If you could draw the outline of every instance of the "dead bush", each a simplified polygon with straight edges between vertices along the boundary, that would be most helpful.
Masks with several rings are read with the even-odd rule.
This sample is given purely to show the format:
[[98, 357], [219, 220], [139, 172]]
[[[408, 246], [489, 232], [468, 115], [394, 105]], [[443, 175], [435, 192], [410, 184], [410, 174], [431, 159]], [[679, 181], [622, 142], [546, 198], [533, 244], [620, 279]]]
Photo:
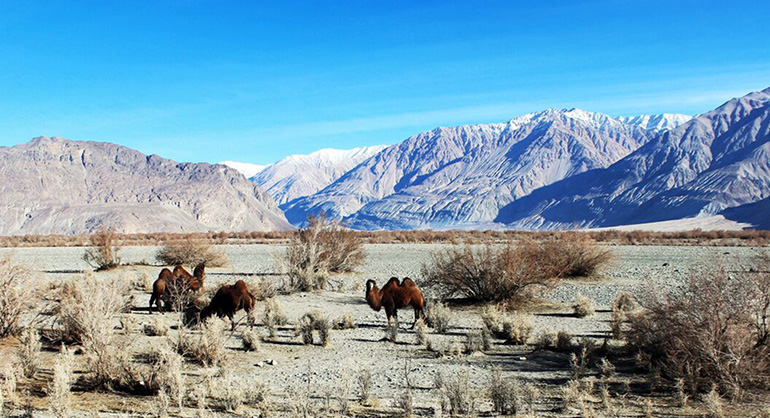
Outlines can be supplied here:
[[521, 403], [521, 396], [519, 392], [518, 381], [511, 379], [503, 379], [501, 369], [497, 366], [493, 371], [487, 391], [487, 395], [492, 401], [494, 412], [505, 415], [515, 415], [522, 412], [520, 407]]
[[650, 358], [653, 367], [672, 379], [683, 378], [693, 390], [707, 391], [715, 384], [722, 393], [737, 397], [747, 388], [770, 388], [770, 352], [768, 332], [768, 310], [770, 306], [770, 274], [765, 266], [756, 269], [758, 273], [739, 273], [731, 276], [722, 266], [708, 266], [700, 271], [694, 271], [684, 289], [673, 290], [661, 297], [651, 297], [643, 303], [644, 311], [630, 316], [626, 334], [629, 346]]
[[219, 378], [215, 380], [214, 386], [217, 390], [214, 391], [214, 397], [221, 405], [224, 410], [229, 411], [236, 411], [243, 405], [248, 405], [263, 406], [267, 402], [268, 388], [264, 383], [260, 382], [251, 381], [242, 377], [236, 377], [231, 368], [224, 368]]
[[114, 230], [111, 228], [100, 227], [95, 233], [89, 236], [90, 247], [86, 250], [83, 256], [83, 260], [98, 271], [107, 270], [117, 267], [121, 260], [118, 254], [120, 249], [118, 237]]
[[583, 233], [573, 232], [565, 232], [556, 234], [551, 240], [546, 240], [544, 244], [551, 257], [551, 263], [556, 264], [563, 277], [586, 277], [594, 274], [612, 259], [612, 255], [610, 251], [601, 247], [592, 240], [589, 235]]
[[303, 343], [307, 345], [313, 344], [313, 331], [317, 331], [322, 346], [327, 346], [330, 341], [330, 332], [332, 327], [331, 322], [328, 318], [319, 311], [314, 311], [305, 314], [301, 317], [297, 326], [296, 334], [302, 336]]
[[449, 307], [442, 303], [438, 302], [433, 302], [426, 305], [426, 319], [429, 326], [433, 327], [436, 332], [442, 334], [447, 332], [453, 320], [453, 316]]
[[546, 246], [541, 242], [525, 240], [518, 245], [493, 246], [493, 245], [455, 247], [433, 254], [431, 261], [422, 266], [422, 274], [427, 288], [435, 292], [443, 299], [455, 297], [461, 297], [480, 302], [520, 302], [525, 298], [534, 296], [544, 289], [554, 286], [563, 272], [562, 267], [554, 264]]
[[152, 336], [167, 336], [169, 329], [168, 325], [164, 322], [162, 317], [156, 316], [151, 322], [144, 325], [143, 331], [145, 335]]
[[29, 325], [21, 334], [19, 341], [19, 346], [17, 350], [17, 354], [19, 361], [24, 373], [25, 377], [33, 377], [38, 370], [40, 365], [41, 355], [40, 350], [42, 345], [38, 331], [33, 327]]
[[276, 326], [284, 325], [289, 321], [283, 311], [282, 306], [277, 299], [269, 298], [265, 300], [265, 308], [262, 322], [268, 330], [270, 338], [276, 337]]
[[580, 293], [578, 293], [576, 297], [576, 302], [573, 306], [573, 310], [576, 317], [582, 318], [593, 315], [595, 311], [594, 302]]
[[483, 339], [481, 331], [472, 331], [465, 334], [465, 353], [470, 354], [483, 351], [484, 347]]
[[152, 390], [169, 395], [172, 400], [181, 408], [186, 398], [186, 380], [183, 371], [184, 362], [182, 356], [166, 344], [160, 344], [154, 348], [150, 355], [152, 371], [150, 375], [152, 377], [148, 384]]
[[50, 405], [49, 409], [55, 418], [69, 418], [71, 411], [71, 389], [73, 381], [73, 354], [62, 345], [62, 350], [55, 361], [53, 369], [53, 378], [49, 384], [47, 390]]
[[572, 350], [573, 346], [573, 339], [572, 334], [564, 330], [560, 330], [556, 335], [556, 344], [555, 348], [560, 351], [568, 351]]
[[190, 358], [205, 366], [214, 366], [222, 364], [225, 358], [226, 351], [225, 346], [225, 330], [226, 326], [225, 322], [217, 317], [209, 317], [202, 323], [200, 333], [185, 335], [180, 340], [179, 352], [186, 357]]
[[156, 259], [164, 265], [196, 265], [202, 263], [209, 267], [221, 267], [227, 265], [228, 261], [224, 252], [213, 247], [211, 241], [205, 238], [190, 236], [185, 236], [178, 238], [165, 241], [156, 254]]
[[418, 345], [424, 346], [428, 343], [427, 332], [428, 332], [426, 324], [422, 321], [418, 321], [415, 327], [415, 334]]
[[527, 314], [514, 313], [511, 317], [503, 322], [503, 329], [502, 334], [508, 343], [518, 345], [526, 345], [534, 327], [534, 321], [532, 316]]
[[369, 401], [371, 394], [371, 386], [372, 380], [371, 371], [367, 366], [359, 371], [356, 379], [358, 384], [359, 390], [359, 399], [361, 403], [366, 403]]
[[338, 221], [329, 220], [323, 212], [319, 217], [309, 215], [307, 222], [307, 227], [296, 231], [292, 237], [284, 257], [290, 281], [289, 286], [291, 291], [309, 291], [326, 289], [328, 275], [332, 273], [350, 272], [362, 264], [365, 258], [365, 253], [362, 240], [356, 232], [348, 229]]
[[463, 370], [448, 377], [442, 377], [440, 380], [440, 391], [443, 396], [442, 403], [443, 405], [442, 410], [448, 412], [450, 416], [454, 417], [459, 416], [472, 416], [476, 411], [478, 406], [477, 404], [478, 398], [475, 392], [471, 387], [470, 382], [470, 375], [468, 370]]
[[345, 330], [348, 329], [352, 329], [356, 328], [355, 320], [352, 314], [348, 312], [344, 314], [341, 318], [339, 318], [336, 325], [335, 324], [335, 329]]
[[34, 301], [36, 297], [37, 287], [33, 281], [32, 274], [28, 269], [21, 265], [13, 263], [9, 257], [0, 258], [0, 337], [5, 337], [11, 335], [17, 335], [21, 331], [20, 324], [21, 317], [26, 311], [34, 306]]
[[259, 351], [260, 347], [260, 341], [259, 337], [255, 332], [250, 330], [242, 331], [241, 337], [242, 343], [243, 348], [247, 351]]

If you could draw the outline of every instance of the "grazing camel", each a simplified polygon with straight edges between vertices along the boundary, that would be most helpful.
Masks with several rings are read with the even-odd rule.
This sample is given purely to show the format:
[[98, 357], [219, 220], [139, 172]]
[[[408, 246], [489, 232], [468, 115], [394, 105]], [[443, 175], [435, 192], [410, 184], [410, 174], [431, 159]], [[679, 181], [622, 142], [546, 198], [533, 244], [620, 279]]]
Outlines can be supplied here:
[[[248, 313], [255, 307], [255, 296], [249, 292], [246, 283], [242, 280], [238, 280], [234, 285], [224, 285], [218, 289], [208, 306], [201, 311], [200, 316], [202, 321], [215, 314], [220, 317], [227, 316], [231, 322], [231, 329], [235, 330], [235, 323], [233, 320], [234, 315], [238, 310], [243, 309]], [[251, 329], [253, 329], [253, 321], [249, 321]]]
[[180, 265], [176, 266], [173, 272], [166, 268], [162, 269], [157, 279], [153, 284], [153, 289], [149, 304], [149, 313], [151, 314], [153, 310], [152, 306], [155, 302], [160, 313], [165, 313], [161, 305], [161, 299], [165, 302], [166, 306], [170, 305], [170, 298], [173, 290], [186, 292], [191, 291], [197, 292], [203, 286], [205, 279], [205, 263], [200, 263], [194, 269], [193, 276]]
[[379, 312], [384, 306], [389, 326], [393, 318], [397, 319], [397, 310], [408, 306], [412, 306], [414, 310], [415, 318], [412, 328], [414, 328], [419, 319], [425, 320], [425, 300], [422, 293], [411, 279], [406, 276], [400, 284], [398, 278], [392, 277], [382, 289], [378, 288], [375, 280], [367, 280], [366, 285], [366, 300], [369, 306], [374, 310]]

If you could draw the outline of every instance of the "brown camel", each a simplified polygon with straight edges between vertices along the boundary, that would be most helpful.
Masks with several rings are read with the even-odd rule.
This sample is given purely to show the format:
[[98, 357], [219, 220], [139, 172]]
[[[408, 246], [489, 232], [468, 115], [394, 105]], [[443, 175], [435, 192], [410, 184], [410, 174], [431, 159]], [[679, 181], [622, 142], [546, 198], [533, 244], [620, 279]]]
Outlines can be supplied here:
[[167, 308], [170, 304], [171, 293], [192, 291], [196, 292], [203, 286], [205, 279], [205, 263], [200, 263], [194, 269], [193, 275], [191, 275], [180, 265], [176, 266], [173, 272], [166, 268], [162, 269], [157, 279], [153, 284], [153, 289], [149, 304], [149, 314], [153, 311], [152, 307], [155, 302], [159, 312], [165, 313], [161, 305], [161, 301], [165, 302]]
[[[218, 289], [208, 306], [201, 311], [200, 316], [202, 321], [215, 314], [220, 317], [227, 316], [231, 322], [231, 329], [235, 329], [235, 323], [233, 320], [234, 315], [238, 310], [243, 309], [248, 313], [255, 307], [255, 296], [249, 292], [246, 283], [242, 280], [238, 280], [234, 285], [224, 285]], [[251, 329], [253, 329], [253, 321], [249, 321]]]
[[398, 278], [392, 277], [382, 289], [378, 288], [375, 280], [367, 280], [366, 285], [366, 301], [372, 309], [379, 312], [384, 306], [389, 326], [393, 317], [398, 321], [397, 310], [408, 306], [412, 306], [414, 310], [415, 318], [412, 328], [414, 328], [419, 319], [425, 320], [425, 300], [422, 293], [411, 279], [406, 276], [400, 284]]

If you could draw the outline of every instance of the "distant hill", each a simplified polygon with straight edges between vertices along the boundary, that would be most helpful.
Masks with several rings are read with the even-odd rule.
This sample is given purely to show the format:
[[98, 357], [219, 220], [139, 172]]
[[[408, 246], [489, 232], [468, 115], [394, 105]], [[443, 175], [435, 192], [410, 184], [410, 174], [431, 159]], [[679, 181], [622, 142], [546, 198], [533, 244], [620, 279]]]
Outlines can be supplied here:
[[180, 163], [153, 155], [148, 156], [126, 147], [108, 143], [73, 141], [60, 138], [39, 137], [25, 144], [0, 149], [0, 235], [32, 234], [79, 234], [92, 232], [101, 226], [112, 227], [124, 233], [268, 230], [286, 230], [292, 228], [271, 197], [234, 169], [221, 165]]

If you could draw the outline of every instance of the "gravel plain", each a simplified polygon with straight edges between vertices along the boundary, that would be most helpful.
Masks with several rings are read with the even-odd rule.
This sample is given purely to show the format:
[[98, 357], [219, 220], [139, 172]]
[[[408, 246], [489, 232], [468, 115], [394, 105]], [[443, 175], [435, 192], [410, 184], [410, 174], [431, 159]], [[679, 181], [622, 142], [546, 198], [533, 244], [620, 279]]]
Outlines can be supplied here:
[[[327, 394], [340, 392], [339, 387], [349, 380], [351, 404], [357, 393], [356, 376], [365, 367], [371, 371], [374, 402], [366, 406], [356, 404], [352, 408], [357, 415], [371, 416], [395, 413], [393, 400], [403, 393], [407, 374], [415, 401], [417, 416], [435, 416], [441, 408], [440, 397], [433, 385], [437, 375], [450, 376], [454, 373], [469, 373], [471, 390], [482, 392], [494, 368], [499, 367], [507, 379], [516, 378], [542, 388], [544, 395], [538, 403], [537, 415], [559, 415], [555, 394], [570, 376], [567, 354], [532, 351], [531, 347], [505, 345], [498, 340], [489, 352], [470, 355], [438, 355], [417, 344], [415, 335], [408, 327], [412, 320], [411, 309], [401, 312], [401, 327], [397, 343], [384, 341], [385, 313], [372, 311], [364, 301], [363, 287], [367, 278], [383, 283], [392, 276], [413, 278], [420, 285], [422, 264], [429, 260], [432, 253], [449, 246], [441, 244], [366, 244], [367, 260], [357, 273], [333, 277], [331, 291], [276, 296], [290, 321], [294, 322], [306, 312], [318, 310], [335, 321], [346, 313], [352, 314], [357, 325], [356, 329], [332, 331], [331, 344], [327, 347], [302, 345], [291, 325], [279, 328], [278, 339], [262, 342], [259, 352], [242, 351], [239, 331], [228, 335], [228, 363], [243, 381], [267, 383], [277, 416], [288, 413], [286, 406], [294, 401], [286, 395], [289, 387], [307, 387], [308, 376], [315, 406], [319, 408]], [[722, 262], [737, 269], [761, 249], [745, 247], [610, 246], [614, 259], [597, 277], [565, 281], [546, 296], [552, 303], [534, 313], [535, 335], [540, 332], [566, 330], [577, 338], [586, 337], [601, 343], [607, 335], [611, 305], [620, 291], [640, 295], [682, 285], [693, 270], [706, 263]], [[227, 254], [229, 265], [222, 268], [208, 268], [205, 286], [210, 295], [219, 285], [241, 279], [266, 280], [279, 285], [284, 278], [278, 259], [285, 249], [280, 245], [226, 245], [219, 247]], [[78, 280], [89, 267], [82, 259], [83, 248], [0, 248], [0, 254], [28, 266], [50, 281]], [[153, 281], [162, 267], [153, 265], [156, 247], [125, 247], [121, 252], [122, 262], [129, 265], [96, 276], [120, 275], [131, 280]], [[467, 332], [481, 328], [478, 308], [452, 305], [453, 321], [449, 333], [438, 335], [431, 330], [429, 336], [434, 346], [446, 349], [463, 345]], [[105, 411], [115, 408], [142, 412], [149, 400], [112, 394], [76, 393], [75, 408]], [[148, 292], [135, 289], [132, 318], [136, 332], [127, 341], [127, 349], [140, 352], [168, 337], [148, 337], [141, 332], [143, 325], [155, 319], [147, 311]], [[571, 305], [579, 292], [596, 302], [597, 313], [585, 319], [571, 315]], [[192, 388], [201, 382], [204, 374], [213, 372], [193, 365], [187, 369], [187, 379]], [[173, 328], [177, 315], [169, 312], [162, 317]], [[260, 413], [247, 407], [235, 415], [254, 416]], [[489, 402], [480, 402], [481, 415], [489, 413]], [[42, 395], [35, 402], [36, 407], [45, 408], [46, 401]], [[262, 317], [264, 302], [257, 302], [258, 320]], [[268, 333], [260, 324], [255, 330], [265, 338]], [[3, 346], [0, 350], [4, 359], [11, 347]], [[669, 406], [663, 401], [658, 401], [662, 412]], [[180, 411], [185, 416], [194, 416], [193, 410]], [[246, 329], [245, 321], [241, 320], [238, 331]], [[230, 413], [211, 412], [223, 416]]]

